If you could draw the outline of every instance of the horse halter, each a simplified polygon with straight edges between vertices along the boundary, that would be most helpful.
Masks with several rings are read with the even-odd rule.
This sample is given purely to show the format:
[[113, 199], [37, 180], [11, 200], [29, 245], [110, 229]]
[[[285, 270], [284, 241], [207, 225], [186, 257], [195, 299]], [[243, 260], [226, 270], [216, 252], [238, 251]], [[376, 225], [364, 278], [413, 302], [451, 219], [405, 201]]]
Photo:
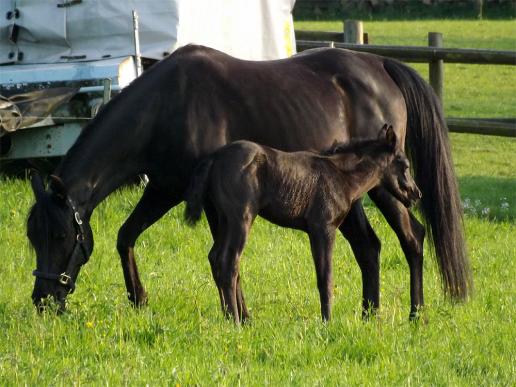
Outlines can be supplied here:
[[[88, 253], [84, 243], [85, 239], [85, 234], [83, 226], [83, 222], [77, 209], [72, 200], [67, 196], [67, 202], [74, 214], [74, 224], [76, 232], [75, 244], [69, 259], [68, 264], [64, 272], [57, 274], [34, 270], [32, 274], [38, 278], [57, 281], [59, 284], [69, 288], [69, 293], [73, 293], [75, 289], [75, 283], [72, 277], [74, 271], [75, 271], [87, 261]], [[78, 261], [80, 256], [82, 256], [82, 260]]]

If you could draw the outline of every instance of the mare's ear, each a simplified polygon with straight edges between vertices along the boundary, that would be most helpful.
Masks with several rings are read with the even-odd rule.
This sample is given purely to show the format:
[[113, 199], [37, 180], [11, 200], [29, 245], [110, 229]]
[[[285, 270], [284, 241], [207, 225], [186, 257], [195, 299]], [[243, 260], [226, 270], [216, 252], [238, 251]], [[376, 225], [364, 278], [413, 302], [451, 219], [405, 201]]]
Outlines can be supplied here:
[[46, 193], [44, 184], [42, 179], [39, 173], [35, 170], [31, 170], [30, 175], [31, 185], [36, 201], [40, 200], [45, 194]]
[[397, 138], [392, 125], [389, 125], [386, 129], [385, 136], [387, 144], [394, 150], [395, 148], [396, 150], [397, 142]]
[[62, 180], [58, 176], [54, 175], [50, 175], [49, 177], [52, 191], [54, 192], [59, 199], [65, 200], [67, 196], [67, 191]]

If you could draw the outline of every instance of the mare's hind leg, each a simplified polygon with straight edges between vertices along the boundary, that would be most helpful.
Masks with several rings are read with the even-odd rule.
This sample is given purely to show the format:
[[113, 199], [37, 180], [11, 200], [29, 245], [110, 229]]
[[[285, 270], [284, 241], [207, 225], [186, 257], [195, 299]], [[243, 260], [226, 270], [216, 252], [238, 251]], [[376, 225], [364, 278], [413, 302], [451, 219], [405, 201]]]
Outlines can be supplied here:
[[[211, 233], [214, 241], [214, 244], [209, 254], [209, 259], [214, 279], [217, 282], [217, 279], [215, 273], [218, 256], [218, 252], [221, 246], [216, 241], [222, 237], [217, 233], [220, 231], [225, 232], [221, 230], [224, 226], [218, 216], [211, 202], [207, 201], [204, 208], [210, 228]], [[244, 322], [249, 319], [249, 313], [245, 303], [244, 296], [241, 287], [240, 274], [238, 274], [237, 279], [236, 290], [238, 313], [241, 321]], [[223, 298], [221, 290], [217, 284], [222, 308], [224, 310]]]
[[379, 257], [381, 244], [370, 224], [365, 214], [361, 201], [357, 201], [353, 205], [339, 229], [343, 235], [348, 241], [354, 253], [355, 258], [361, 270], [363, 290], [362, 305], [363, 303], [362, 311], [364, 319], [365, 318], [377, 312], [380, 304], [379, 281]]
[[134, 253], [134, 246], [137, 239], [142, 232], [162, 217], [166, 212], [179, 203], [181, 199], [180, 195], [172, 195], [168, 193], [164, 193], [153, 187], [151, 182], [147, 186], [139, 202], [131, 214], [119, 230], [117, 243], [117, 247], [120, 257], [129, 300], [136, 306], [141, 306], [147, 302], [147, 295], [143, 286], [140, 280]]
[[331, 309], [333, 288], [332, 269], [332, 253], [335, 236], [335, 230], [330, 228], [323, 227], [319, 228], [310, 228], [309, 235], [311, 248], [316, 270], [317, 282], [320, 298], [322, 319], [328, 322], [331, 318]]
[[389, 224], [398, 236], [402, 249], [407, 259], [410, 271], [410, 293], [411, 299], [410, 318], [414, 319], [418, 317], [418, 310], [424, 305], [423, 292], [423, 246], [425, 230], [421, 223], [413, 216], [407, 208], [392, 195], [382, 187], [378, 187], [369, 192], [371, 198], [383, 214]]

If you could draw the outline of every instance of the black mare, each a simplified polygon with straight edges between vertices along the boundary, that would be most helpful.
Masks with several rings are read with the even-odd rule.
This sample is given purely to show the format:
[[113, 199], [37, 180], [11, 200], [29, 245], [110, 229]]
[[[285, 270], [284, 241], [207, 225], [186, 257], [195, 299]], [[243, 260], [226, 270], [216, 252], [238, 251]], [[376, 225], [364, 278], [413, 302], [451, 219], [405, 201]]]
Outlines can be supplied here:
[[244, 140], [234, 142], [218, 150], [202, 161], [195, 170], [186, 195], [185, 217], [191, 224], [199, 221], [204, 204], [210, 203], [217, 215], [217, 233], [208, 257], [218, 290], [223, 312], [237, 323], [244, 321], [249, 317], [248, 311], [237, 295], [237, 281], [241, 256], [254, 219], [259, 215], [278, 225], [304, 231], [308, 234], [315, 266], [323, 320], [330, 320], [333, 287], [332, 254], [336, 231], [344, 220], [352, 205], [370, 190], [380, 184], [408, 208], [422, 196], [409, 171], [409, 162], [402, 150], [397, 146], [396, 136], [391, 126], [384, 125], [376, 140], [353, 140], [348, 143], [334, 146], [321, 154], [306, 151], [285, 152]]
[[[49, 294], [64, 307], [64, 300], [93, 249], [93, 238], [89, 222], [92, 212], [101, 201], [123, 183], [138, 174], [146, 173], [150, 180], [138, 204], [120, 229], [117, 244], [129, 298], [137, 306], [146, 303], [147, 296], [137, 270], [134, 248], [138, 236], [184, 198], [184, 193], [195, 165], [204, 156], [232, 141], [245, 139], [286, 151], [327, 149], [336, 141], [345, 142], [355, 138], [376, 138], [378, 128], [386, 122], [392, 123], [401, 147], [405, 147], [412, 164], [416, 181], [423, 194], [422, 211], [432, 238], [445, 292], [456, 300], [465, 299], [472, 288], [463, 234], [460, 200], [450, 152], [447, 130], [438, 99], [425, 81], [412, 69], [394, 60], [369, 54], [337, 49], [311, 50], [284, 60], [258, 62], [238, 60], [213, 49], [191, 45], [179, 49], [147, 71], [107, 104], [85, 128], [55, 171], [47, 191], [38, 176], [31, 180], [36, 200], [28, 218], [27, 233], [36, 254], [36, 277], [32, 299], [37, 306]], [[410, 270], [411, 316], [416, 316], [419, 308], [423, 306], [423, 244], [425, 229], [403, 204], [380, 185], [368, 193], [398, 236]], [[361, 203], [357, 201], [339, 229], [351, 246], [362, 273], [364, 314], [377, 309], [380, 303], [379, 285], [380, 243], [365, 214]], [[206, 211], [212, 234], [216, 235], [218, 225], [212, 207]], [[239, 299], [243, 303], [243, 294], [238, 290]]]

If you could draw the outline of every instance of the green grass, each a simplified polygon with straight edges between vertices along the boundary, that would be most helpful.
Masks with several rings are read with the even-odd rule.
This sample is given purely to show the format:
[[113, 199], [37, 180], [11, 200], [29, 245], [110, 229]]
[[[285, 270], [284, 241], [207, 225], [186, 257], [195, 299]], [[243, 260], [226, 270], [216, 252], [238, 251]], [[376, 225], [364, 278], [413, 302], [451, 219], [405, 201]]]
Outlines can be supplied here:
[[[24, 180], [1, 180], [0, 195], [4, 200], [0, 212], [0, 249], [3, 253], [0, 270], [3, 281], [0, 297], [0, 384], [42, 384], [97, 383], [108, 381], [112, 384], [200, 384], [215, 383], [226, 385], [294, 384], [298, 385], [331, 384], [373, 385], [378, 384], [444, 384], [461, 385], [486, 384], [509, 385], [514, 378], [514, 302], [516, 269], [513, 260], [515, 255], [516, 177], [510, 166], [516, 163], [516, 143], [513, 139], [452, 134], [453, 147], [463, 198], [482, 202], [481, 209], [490, 208], [489, 214], [468, 210], [465, 219], [467, 240], [475, 278], [476, 292], [472, 302], [454, 307], [443, 299], [434, 262], [430, 258], [425, 261], [426, 324], [412, 324], [407, 321], [409, 303], [407, 267], [395, 237], [374, 207], [366, 206], [371, 221], [382, 241], [382, 309], [378, 320], [364, 324], [360, 317], [360, 274], [346, 243], [339, 237], [335, 253], [335, 295], [334, 320], [326, 325], [320, 322], [318, 299], [308, 242], [304, 234], [282, 229], [260, 220], [253, 229], [242, 266], [244, 286], [253, 319], [249, 326], [237, 328], [222, 317], [206, 257], [211, 241], [206, 222], [192, 230], [182, 223], [182, 206], [173, 211], [141, 236], [138, 246], [139, 262], [143, 280], [150, 295], [150, 306], [136, 312], [128, 304], [115, 247], [117, 229], [139, 198], [142, 189], [135, 187], [116, 192], [98, 207], [91, 221], [97, 241], [94, 255], [82, 271], [76, 293], [70, 297], [69, 312], [63, 316], [38, 316], [30, 302], [34, 259], [24, 236], [24, 221], [32, 199], [29, 185]], [[483, 191], [477, 188], [477, 179], [490, 183]], [[508, 208], [500, 208], [500, 198], [506, 198]]]
[[[370, 44], [387, 45], [405, 45], [424, 46], [428, 45], [427, 36], [428, 32], [441, 32], [443, 36], [444, 47], [510, 50], [516, 50], [516, 20], [501, 20], [493, 21], [465, 20], [461, 21], [453, 20], [419, 20], [417, 21], [364, 21], [364, 29], [369, 35]], [[342, 21], [295, 21], [295, 30], [343, 31]]]
[[[516, 102], [516, 66], [510, 66], [468, 65], [464, 64], [445, 64], [444, 89], [444, 105], [447, 116], [462, 117], [514, 118]], [[427, 38], [428, 32], [434, 31], [443, 33], [444, 46], [450, 48], [476, 48], [502, 50], [516, 50], [516, 20], [504, 21], [470, 21], [431, 20], [427, 21], [383, 22], [364, 22], [364, 31], [369, 32], [370, 44], [385, 45], [403, 45], [424, 46], [428, 45]], [[303, 30], [342, 31], [342, 21], [298, 21], [294, 24], [296, 29]], [[412, 65], [428, 80], [428, 65], [422, 64]]]
[[[142, 235], [137, 246], [139, 269], [150, 298], [150, 305], [142, 310], [133, 310], [126, 299], [122, 273], [115, 247], [117, 230], [142, 194], [139, 187], [126, 188], [113, 194], [97, 208], [92, 218], [96, 246], [90, 261], [81, 272], [77, 290], [69, 299], [69, 312], [62, 316], [38, 315], [30, 301], [35, 261], [25, 235], [26, 216], [33, 200], [29, 185], [25, 180], [0, 179], [0, 279], [0, 385], [68, 385], [72, 384], [233, 385], [512, 385], [516, 377], [515, 314], [516, 240], [516, 139], [452, 133], [453, 151], [463, 202], [468, 203], [465, 216], [466, 236], [476, 287], [473, 299], [464, 305], [453, 306], [443, 298], [435, 265], [427, 246], [424, 270], [427, 323], [413, 324], [408, 321], [409, 303], [408, 268], [395, 236], [376, 209], [367, 203], [366, 210], [373, 226], [383, 243], [381, 280], [382, 308], [378, 319], [365, 323], [360, 318], [361, 279], [358, 267], [346, 242], [341, 237], [337, 239], [334, 262], [335, 296], [333, 319], [328, 325], [321, 322], [313, 265], [306, 236], [298, 232], [282, 229], [259, 219], [254, 227], [242, 261], [243, 286], [252, 317], [252, 324], [239, 328], [223, 319], [207, 260], [211, 240], [206, 221], [193, 230], [184, 225], [181, 205]], [[489, 72], [481, 71], [477, 82], [487, 85], [491, 82]], [[485, 103], [489, 112], [497, 105], [489, 98]], [[514, 117], [516, 104], [505, 109]]]

